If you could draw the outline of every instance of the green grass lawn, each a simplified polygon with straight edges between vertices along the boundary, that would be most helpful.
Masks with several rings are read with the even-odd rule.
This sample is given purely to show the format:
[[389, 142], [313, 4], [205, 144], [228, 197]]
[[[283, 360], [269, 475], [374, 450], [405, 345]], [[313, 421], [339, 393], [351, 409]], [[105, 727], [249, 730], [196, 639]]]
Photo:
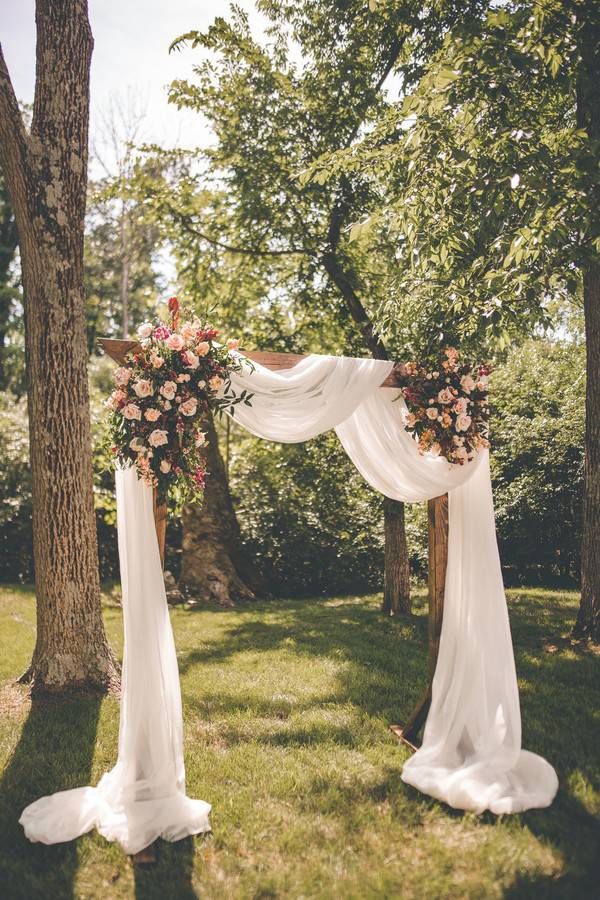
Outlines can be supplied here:
[[[424, 683], [426, 626], [422, 596], [411, 624], [382, 618], [377, 597], [261, 603], [235, 611], [174, 609], [172, 615], [182, 677], [188, 793], [213, 803], [213, 835], [160, 846], [159, 862], [153, 869], [136, 871], [119, 849], [92, 833], [71, 844], [47, 847], [27, 842], [17, 821], [23, 806], [44, 793], [97, 781], [117, 758], [118, 700], [86, 698], [31, 703], [27, 691], [13, 680], [27, 665], [35, 639], [34, 593], [23, 588], [0, 591], [0, 704], [0, 898], [16, 898], [303, 898], [598, 897], [600, 872], [600, 657], [561, 640], [573, 623], [578, 599], [574, 593], [533, 590], [510, 591], [510, 607], [522, 700], [524, 747], [544, 754], [558, 769], [561, 789], [552, 808], [499, 818], [459, 813], [421, 795], [401, 782], [400, 773], [408, 751], [397, 743], [386, 726], [405, 718]], [[108, 602], [104, 613], [114, 647], [121, 648], [121, 609]]]

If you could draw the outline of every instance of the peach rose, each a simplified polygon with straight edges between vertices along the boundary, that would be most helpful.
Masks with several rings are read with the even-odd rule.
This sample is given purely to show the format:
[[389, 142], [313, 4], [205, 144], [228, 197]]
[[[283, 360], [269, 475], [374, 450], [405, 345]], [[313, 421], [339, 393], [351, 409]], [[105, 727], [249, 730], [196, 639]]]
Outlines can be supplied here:
[[143, 398], [153, 395], [153, 388], [151, 382], [145, 379], [140, 379], [133, 385], [133, 389], [138, 397]]
[[210, 344], [206, 341], [201, 341], [196, 347], [196, 352], [199, 357], [203, 357], [207, 355], [210, 350]]
[[158, 354], [154, 353], [151, 356], [151, 363], [155, 369], [161, 368], [164, 364], [164, 358]]
[[141, 420], [141, 408], [134, 403], [130, 403], [122, 408], [121, 412], [123, 416], [127, 419], [132, 420]]
[[157, 421], [161, 414], [159, 410], [153, 407], [152, 407], [145, 410], [144, 415], [147, 421], [152, 422]]
[[196, 328], [193, 323], [187, 321], [182, 324], [180, 331], [185, 343], [190, 343], [194, 340], [196, 333]]
[[130, 443], [129, 446], [133, 451], [138, 453], [142, 452], [146, 449], [143, 441], [139, 437], [135, 437]]
[[177, 376], [177, 382], [180, 383], [189, 382], [190, 380], [190, 375], [186, 373], [182, 373]]
[[438, 442], [434, 442], [429, 449], [430, 453], [435, 456], [439, 456], [441, 452], [441, 446]]
[[219, 375], [215, 375], [210, 378], [208, 383], [210, 388], [213, 392], [217, 392], [223, 386], [223, 380]]
[[170, 350], [175, 351], [179, 351], [183, 349], [185, 343], [183, 337], [178, 333], [172, 333], [166, 340], [166, 345]]
[[437, 407], [433, 406], [431, 406], [426, 410], [426, 414], [428, 418], [432, 420], [437, 419], [438, 415], [438, 411]]
[[149, 444], [154, 447], [159, 447], [164, 445], [168, 443], [168, 435], [167, 431], [159, 429], [154, 429], [150, 434], [148, 440]]
[[453, 394], [449, 388], [443, 388], [438, 394], [438, 402], [446, 404], [452, 402], [453, 398]]
[[194, 369], [198, 368], [199, 362], [199, 358], [196, 354], [189, 350], [182, 355], [182, 360], [185, 367], [189, 368]]
[[467, 412], [467, 404], [468, 402], [466, 398], [462, 397], [457, 399], [454, 407], [457, 412], [463, 414]]
[[162, 459], [160, 463], [160, 470], [165, 474], [167, 474], [171, 469], [171, 463], [167, 460]]
[[463, 389], [466, 393], [470, 393], [474, 389], [476, 384], [474, 380], [471, 376], [467, 374], [461, 378], [461, 385]]
[[190, 398], [182, 403], [180, 407], [180, 411], [183, 415], [188, 416], [194, 416], [197, 410], [197, 400], [194, 398]]
[[122, 387], [127, 385], [132, 375], [132, 370], [126, 367], [119, 367], [114, 374], [114, 381], [117, 386]]
[[177, 388], [177, 384], [172, 381], [167, 381], [160, 389], [160, 394], [168, 400], [173, 400], [176, 394]]
[[240, 341], [237, 339], [228, 339], [226, 343], [226, 348], [229, 350], [237, 350], [239, 347]]
[[466, 414], [461, 413], [457, 417], [455, 426], [457, 431], [467, 431], [472, 421], [471, 417]]

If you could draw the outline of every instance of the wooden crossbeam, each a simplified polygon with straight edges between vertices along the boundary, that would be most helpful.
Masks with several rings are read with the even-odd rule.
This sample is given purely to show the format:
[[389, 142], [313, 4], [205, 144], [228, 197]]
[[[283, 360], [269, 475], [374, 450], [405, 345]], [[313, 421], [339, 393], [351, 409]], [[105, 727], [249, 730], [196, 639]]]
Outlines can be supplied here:
[[[267, 351], [244, 351], [244, 355], [254, 362], [274, 371], [290, 369], [307, 357], [305, 355]], [[140, 348], [139, 342], [135, 340], [122, 340], [101, 338], [97, 341], [106, 354], [121, 366], [125, 361], [128, 353]], [[398, 374], [392, 370], [380, 387], [399, 387]], [[397, 363], [398, 368], [402, 364]]]

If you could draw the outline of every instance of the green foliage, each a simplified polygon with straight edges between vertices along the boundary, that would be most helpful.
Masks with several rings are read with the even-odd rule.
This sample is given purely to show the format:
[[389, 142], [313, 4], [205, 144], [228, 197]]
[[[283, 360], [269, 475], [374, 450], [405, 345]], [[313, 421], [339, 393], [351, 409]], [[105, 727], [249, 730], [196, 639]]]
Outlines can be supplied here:
[[549, 305], [559, 297], [574, 299], [579, 291], [579, 269], [591, 258], [596, 258], [600, 239], [598, 148], [576, 115], [576, 92], [587, 31], [600, 15], [598, 4], [554, 1], [543, 3], [517, 2], [453, 23], [415, 88], [387, 110], [375, 128], [356, 145], [318, 160], [304, 176], [309, 183], [337, 182], [341, 173], [366, 177], [381, 200], [366, 218], [359, 218], [352, 237], [367, 251], [385, 245], [391, 249], [384, 278], [386, 291], [377, 308], [377, 321], [385, 337], [401, 349], [410, 347], [417, 356], [431, 351], [431, 346], [447, 343], [502, 349], [515, 337], [549, 321]]
[[0, 469], [0, 581], [31, 581], [33, 566], [33, 557], [31, 523], [32, 503], [29, 463], [29, 439], [26, 401], [24, 397], [18, 398], [9, 392], [0, 392]]
[[[597, 841], [600, 775], [595, 711], [600, 707], [599, 657], [548, 638], [571, 630], [578, 598], [566, 592], [517, 591], [508, 596], [524, 722], [524, 746], [547, 757], [557, 767], [561, 787], [552, 808], [508, 816], [460, 814], [404, 785], [399, 774], [410, 752], [389, 732], [388, 723], [404, 721], [425, 684], [427, 621], [421, 592], [413, 624], [381, 618], [377, 596], [261, 603], [239, 610], [171, 610], [182, 686], [187, 794], [213, 803], [212, 836], [161, 844], [157, 864], [146, 872], [94, 831], [73, 842], [49, 847], [28, 842], [17, 820], [26, 803], [57, 790], [94, 783], [117, 762], [118, 698], [36, 699], [32, 705], [27, 688], [13, 683], [31, 659], [35, 629], [35, 603], [30, 591], [0, 591], [0, 630], [4, 638], [0, 664], [0, 882], [7, 900], [83, 897], [93, 900], [186, 900], [195, 896], [217, 900], [260, 898], [455, 900], [510, 897], [588, 899], [596, 895], [600, 872]], [[113, 596], [104, 596], [107, 633], [119, 653], [123, 621]]]
[[577, 582], [579, 577], [582, 516], [585, 403], [585, 349], [582, 344], [570, 341], [551, 344], [544, 341], [531, 340], [509, 354], [505, 363], [491, 375], [492, 417], [490, 427], [492, 446], [492, 466], [498, 535], [505, 575], [509, 582], [530, 583], [557, 580]]

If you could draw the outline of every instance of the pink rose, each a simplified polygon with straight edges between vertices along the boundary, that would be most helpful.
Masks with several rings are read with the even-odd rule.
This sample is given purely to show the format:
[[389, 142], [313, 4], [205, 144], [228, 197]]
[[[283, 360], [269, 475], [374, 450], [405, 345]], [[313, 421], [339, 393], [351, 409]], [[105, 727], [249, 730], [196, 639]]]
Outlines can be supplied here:
[[154, 336], [156, 340], [165, 340], [171, 335], [170, 329], [165, 326], [161, 325], [154, 330]]
[[144, 413], [144, 417], [150, 422], [157, 421], [161, 414], [158, 409], [152, 407], [147, 409]]
[[199, 357], [203, 357], [207, 355], [210, 350], [210, 344], [206, 341], [204, 341], [199, 343], [196, 347], [196, 352]]
[[453, 394], [449, 388], [443, 388], [438, 394], [438, 401], [445, 404], [450, 403], [453, 399]]
[[143, 379], [139, 379], [133, 386], [134, 391], [138, 397], [143, 398], [147, 397], [153, 394], [153, 389], [152, 385], [149, 380]]
[[457, 412], [463, 414], [467, 412], [467, 406], [468, 400], [464, 397], [462, 397], [457, 399], [454, 407]]
[[168, 400], [173, 400], [176, 394], [177, 388], [177, 384], [172, 381], [167, 381], [160, 389], [160, 394]]
[[107, 401], [106, 406], [116, 411], [127, 398], [127, 394], [122, 390], [118, 389], [118, 390], [113, 391], [110, 397]]
[[153, 329], [153, 325], [149, 323], [144, 323], [138, 327], [137, 332], [140, 339], [146, 339], [150, 337], [152, 333]]
[[426, 410], [426, 414], [428, 418], [432, 420], [437, 419], [438, 415], [438, 411], [436, 407], [430, 407]]
[[154, 368], [161, 368], [164, 364], [164, 358], [154, 352], [151, 356], [151, 362]]
[[466, 393], [470, 393], [475, 387], [475, 381], [471, 376], [467, 374], [461, 378], [461, 385], [463, 389]]
[[197, 408], [197, 400], [194, 398], [190, 398], [182, 403], [180, 407], [180, 411], [183, 415], [187, 416], [191, 416], [195, 415]]
[[114, 379], [117, 386], [121, 387], [127, 385], [132, 375], [132, 370], [126, 367], [119, 367], [114, 374]]
[[199, 358], [196, 354], [189, 350], [182, 353], [182, 360], [185, 367], [189, 368], [194, 369], [198, 368], [199, 362]]
[[467, 431], [472, 421], [471, 417], [466, 414], [462, 413], [457, 416], [455, 427], [457, 431]]
[[165, 474], [167, 474], [171, 469], [171, 463], [167, 460], [162, 459], [160, 463], [160, 470]]
[[177, 333], [172, 333], [166, 340], [166, 345], [170, 350], [175, 351], [179, 351], [183, 349], [184, 345], [184, 340], [182, 336]]
[[159, 447], [164, 445], [168, 443], [168, 435], [167, 431], [159, 429], [154, 429], [150, 434], [148, 440], [149, 444], [154, 447]]
[[130, 420], [141, 420], [141, 408], [134, 403], [130, 403], [122, 408], [121, 412], [124, 417]]

